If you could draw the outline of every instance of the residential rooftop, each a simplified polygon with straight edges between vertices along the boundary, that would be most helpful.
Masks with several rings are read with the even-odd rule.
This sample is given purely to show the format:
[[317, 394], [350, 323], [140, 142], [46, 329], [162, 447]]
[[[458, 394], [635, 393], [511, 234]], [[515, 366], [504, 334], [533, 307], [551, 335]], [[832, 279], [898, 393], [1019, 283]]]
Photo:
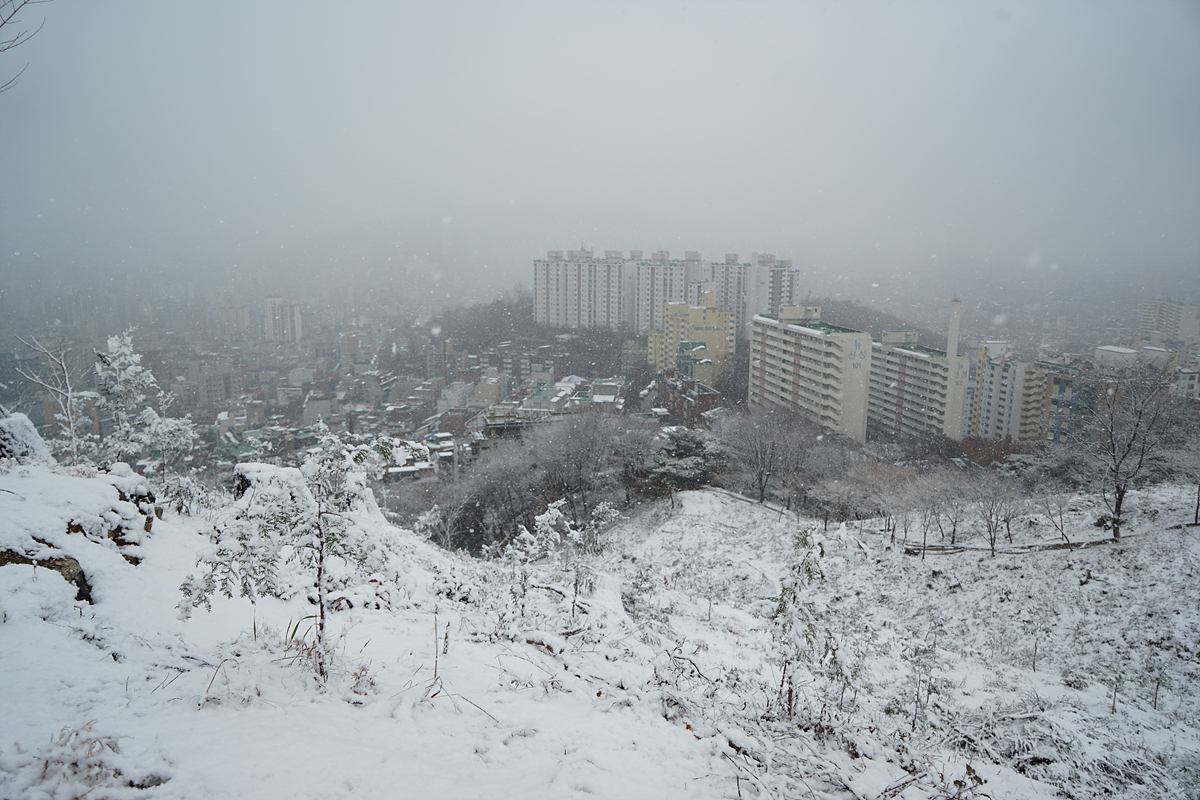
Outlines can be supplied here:
[[[784, 323], [793, 328], [811, 330], [819, 334], [824, 335], [843, 333], [864, 333], [857, 330], [835, 325], [829, 323], [816, 320], [797, 320]], [[758, 314], [757, 316], [778, 323], [779, 319], [778, 315], [770, 314]]]

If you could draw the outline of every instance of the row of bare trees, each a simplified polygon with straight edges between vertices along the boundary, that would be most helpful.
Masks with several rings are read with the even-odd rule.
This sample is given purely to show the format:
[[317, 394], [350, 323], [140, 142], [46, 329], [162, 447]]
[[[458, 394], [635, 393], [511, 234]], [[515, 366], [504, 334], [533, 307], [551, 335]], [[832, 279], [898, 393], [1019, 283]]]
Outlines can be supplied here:
[[1197, 485], [1192, 523], [1200, 525], [1200, 402], [1175, 395], [1161, 369], [1142, 366], [1087, 376], [1087, 392], [1071, 436], [1031, 448], [1032, 452], [998, 463], [978, 465], [962, 459], [921, 460], [916, 466], [899, 466], [904, 454], [883, 446], [867, 450], [779, 410], [760, 408], [724, 419], [717, 431], [734, 455], [738, 472], [732, 484], [763, 502], [770, 497], [788, 506], [803, 505], [829, 522], [882, 517], [887, 528], [906, 541], [911, 533], [955, 545], [966, 522], [979, 529], [993, 553], [1002, 539], [1012, 542], [1014, 520], [1032, 515], [1051, 526], [1062, 540], [1070, 545], [1066, 511], [1077, 493], [1096, 494], [1109, 512], [1099, 521], [1119, 539], [1130, 490], [1163, 480], [1187, 480]]
[[602, 413], [581, 413], [535, 427], [520, 440], [499, 441], [457, 478], [388, 490], [386, 503], [403, 517], [419, 520], [419, 526], [445, 546], [478, 552], [487, 547], [504, 545], [522, 526], [531, 530], [535, 517], [555, 501], [566, 500], [561, 510], [576, 526], [586, 525], [601, 502], [625, 506], [648, 488], [654, 453], [660, 448], [656, 427], [648, 421]]
[[970, 536], [984, 539], [993, 555], [1002, 542], [1012, 543], [1017, 520], [1050, 526], [1058, 538], [1070, 545], [1069, 507], [1079, 493], [1096, 493], [1108, 506], [1103, 524], [1118, 538], [1128, 491], [1151, 481], [1186, 478], [1197, 482], [1196, 521], [1200, 523], [1200, 414], [1195, 403], [1171, 396], [1161, 374], [1144, 373], [1095, 383], [1102, 388], [1088, 407], [1077, 437], [998, 464], [982, 465], [959, 458], [906, 459], [900, 447], [874, 446], [869, 449], [781, 409], [759, 408], [726, 414], [712, 431], [678, 431], [664, 436], [649, 423], [630, 417], [585, 413], [536, 427], [521, 440], [500, 444], [472, 465], [460, 480], [409, 489], [395, 506], [410, 517], [435, 505], [423, 518], [431, 534], [447, 545], [475, 550], [504, 542], [554, 501], [565, 499], [563, 509], [574, 524], [584, 525], [601, 501], [627, 507], [641, 496], [716, 483], [787, 510], [819, 516], [827, 523], [882, 518], [885, 529], [903, 543], [958, 545]]

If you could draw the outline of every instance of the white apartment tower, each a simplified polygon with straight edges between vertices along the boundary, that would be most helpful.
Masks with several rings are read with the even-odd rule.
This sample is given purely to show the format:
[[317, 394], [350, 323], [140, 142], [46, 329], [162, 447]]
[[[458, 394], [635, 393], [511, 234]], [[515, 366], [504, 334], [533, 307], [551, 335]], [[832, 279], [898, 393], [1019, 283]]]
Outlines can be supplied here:
[[300, 341], [302, 337], [302, 326], [301, 309], [298, 304], [288, 302], [280, 297], [266, 297], [264, 301], [265, 305], [264, 328], [264, 338], [269, 341], [296, 342]]
[[792, 409], [829, 429], [849, 436], [861, 442], [865, 441], [873, 340], [867, 333], [821, 322], [819, 306], [784, 306], [777, 315], [759, 314], [751, 318], [751, 342], [749, 376], [749, 404], [769, 405]]
[[[688, 276], [689, 261], [671, 261], [667, 251], [656, 251], [649, 260], [635, 262], [636, 285], [635, 290], [635, 315], [631, 328], [640, 335], [653, 330], [662, 330], [664, 323], [664, 308], [666, 303], [686, 302], [688, 281], [696, 279], [699, 275]], [[699, 259], [691, 263], [694, 269], [698, 271]]]
[[1139, 338], [1146, 338], [1158, 332], [1164, 340], [1175, 342], [1187, 340], [1200, 334], [1200, 307], [1175, 298], [1156, 298], [1142, 300]]
[[738, 253], [726, 253], [724, 262], [711, 262], [709, 269], [710, 273], [708, 279], [711, 283], [718, 308], [735, 311], [737, 329], [741, 335], [745, 330], [746, 320], [746, 303], [747, 281], [750, 265], [738, 262]]
[[549, 251], [546, 259], [534, 261], [534, 319], [536, 324], [557, 328], [596, 328], [616, 331], [621, 329], [625, 321], [625, 299], [629, 269], [621, 251], [605, 251], [604, 259], [593, 259], [591, 250]]
[[1173, 298], [1157, 298], [1142, 300], [1139, 340], [1154, 346], [1169, 345], [1179, 352], [1179, 361], [1185, 368], [1200, 369], [1200, 307], [1187, 301]]
[[750, 264], [739, 262], [737, 253], [726, 254], [723, 262], [708, 262], [697, 251], [687, 251], [683, 260], [671, 259], [668, 251], [657, 251], [646, 257], [636, 249], [625, 258], [622, 251], [606, 250], [603, 259], [594, 258], [592, 250], [549, 251], [545, 259], [534, 260], [534, 319], [537, 324], [557, 328], [585, 328], [622, 329], [641, 334], [662, 329], [665, 303], [699, 303], [700, 294], [710, 291], [716, 298], [717, 309], [736, 312], [739, 336], [754, 313], [776, 314], [782, 306], [795, 305], [799, 300], [800, 279], [788, 260], [778, 260], [772, 255], [753, 253]]
[[759, 314], [778, 315], [782, 307], [799, 307], [802, 301], [801, 294], [801, 274], [792, 269], [792, 261], [784, 259], [777, 259], [771, 254], [753, 253], [748, 274], [745, 317], [750, 319]]
[[1000, 341], [985, 341], [980, 343], [976, 363], [976, 379], [968, 435], [984, 439], [1023, 442], [1035, 441], [1046, 436], [1043, 420], [1046, 403], [1047, 372], [1040, 364], [1018, 359], [1013, 352], [1011, 343]]

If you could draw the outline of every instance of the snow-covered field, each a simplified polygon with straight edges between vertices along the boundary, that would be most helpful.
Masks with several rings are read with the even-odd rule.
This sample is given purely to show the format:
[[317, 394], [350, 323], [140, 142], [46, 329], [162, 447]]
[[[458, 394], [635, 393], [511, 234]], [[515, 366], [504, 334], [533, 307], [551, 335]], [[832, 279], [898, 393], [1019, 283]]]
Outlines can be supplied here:
[[[1057, 538], [1048, 524], [1016, 526], [1014, 545], [992, 558], [979, 538], [951, 551], [908, 554], [875, 524], [822, 531], [818, 524], [714, 490], [642, 505], [603, 534], [604, 552], [569, 567], [556, 558], [527, 567], [448, 554], [368, 513], [353, 522], [388, 548], [403, 568], [345, 593], [354, 607], [334, 614], [337, 667], [323, 686], [303, 658], [314, 609], [305, 598], [219, 601], [179, 621], [180, 589], [221, 512], [192, 518], [168, 512], [135, 538], [136, 504], [117, 499], [114, 476], [85, 477], [57, 467], [26, 465], [0, 470], [0, 552], [41, 540], [34, 558], [72, 555], [88, 577], [92, 602], [77, 600], [78, 588], [44, 567], [13, 563], [0, 567], [0, 797], [291, 797], [729, 797], [906, 798], [1196, 797], [1200, 774], [1200, 531], [1168, 528], [1190, 520], [1189, 487], [1161, 487], [1130, 498], [1131, 519], [1120, 543], [1036, 551], [1022, 546]], [[844, 682], [814, 668], [796, 673], [790, 712], [780, 700], [780, 661], [772, 632], [781, 583], [806, 552], [817, 552], [824, 577], [803, 582], [802, 594], [836, 642]], [[1098, 513], [1081, 502], [1071, 520], [1074, 542], [1108, 537], [1091, 525]], [[86, 532], [111, 528], [126, 519], [124, 544]]]

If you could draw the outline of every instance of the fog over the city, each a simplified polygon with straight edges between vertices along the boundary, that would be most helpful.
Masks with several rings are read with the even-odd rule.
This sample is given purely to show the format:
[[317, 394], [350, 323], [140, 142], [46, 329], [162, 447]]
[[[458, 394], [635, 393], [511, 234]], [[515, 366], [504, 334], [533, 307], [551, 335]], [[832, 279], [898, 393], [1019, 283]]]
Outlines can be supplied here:
[[530, 278], [530, 260], [551, 249], [699, 250], [707, 257], [768, 251], [813, 272], [813, 289], [882, 302], [901, 285], [940, 280], [938, 296], [1016, 289], [1024, 282], [1054, 280], [1077, 291], [1084, 276], [1137, 275], [1132, 291], [1161, 292], [1194, 283], [1200, 261], [1200, 8], [1193, 3], [283, 3], [88, 2], [59, 0], [23, 9], [24, 29], [45, 25], [29, 43], [0, 56], [0, 83], [29, 65], [0, 104], [0, 278], [12, 289], [127, 278], [211, 285], [257, 278], [265, 291], [288, 289], [288, 275], [366, 268], [379, 281], [403, 264], [439, 278], [448, 298], [480, 299]]

